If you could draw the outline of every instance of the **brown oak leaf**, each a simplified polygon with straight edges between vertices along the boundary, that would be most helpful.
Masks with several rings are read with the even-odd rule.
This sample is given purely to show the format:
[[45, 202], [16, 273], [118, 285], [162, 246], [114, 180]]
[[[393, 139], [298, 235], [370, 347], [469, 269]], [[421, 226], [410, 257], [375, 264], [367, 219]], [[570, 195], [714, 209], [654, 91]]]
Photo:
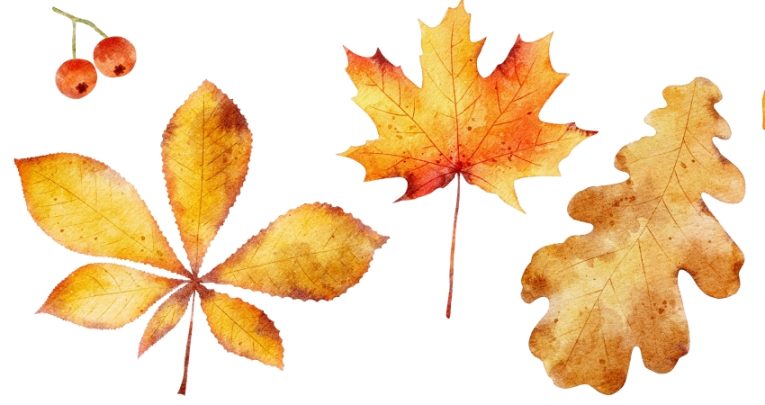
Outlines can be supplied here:
[[616, 155], [616, 167], [630, 176], [624, 183], [587, 188], [573, 197], [568, 208], [571, 218], [593, 224], [593, 230], [586, 235], [569, 237], [564, 243], [544, 247], [535, 253], [522, 278], [524, 301], [531, 302], [540, 297], [547, 297], [550, 303], [549, 310], [533, 331], [529, 342], [532, 353], [541, 359], [555, 383], [564, 388], [586, 383], [604, 393], [614, 393], [624, 385], [633, 347], [639, 347], [646, 367], [657, 372], [669, 372], [689, 348], [689, 332], [677, 282], [678, 271], [686, 270], [705, 294], [719, 298], [734, 294], [739, 286], [739, 271], [743, 264], [743, 254], [708, 209], [702, 198], [702, 192], [728, 203], [739, 202], [744, 196], [744, 178], [737, 168], [720, 153], [712, 141], [716, 137], [726, 139], [731, 135], [728, 125], [713, 107], [722, 97], [717, 87], [707, 79], [698, 78], [686, 85], [666, 88], [663, 95], [668, 105], [649, 114], [645, 121], [656, 129], [656, 134], [627, 145]]

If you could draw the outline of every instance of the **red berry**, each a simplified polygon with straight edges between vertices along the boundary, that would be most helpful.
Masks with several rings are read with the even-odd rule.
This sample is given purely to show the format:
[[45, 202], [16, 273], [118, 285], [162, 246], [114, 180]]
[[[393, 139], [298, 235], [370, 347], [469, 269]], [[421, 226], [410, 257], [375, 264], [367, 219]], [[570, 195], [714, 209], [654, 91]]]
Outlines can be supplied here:
[[95, 64], [99, 71], [103, 74], [110, 77], [117, 77], [124, 76], [132, 70], [136, 62], [136, 52], [134, 47], [127, 39], [115, 36], [106, 38], [100, 41], [96, 46], [93, 53]]
[[64, 62], [58, 69], [56, 73], [56, 84], [61, 93], [70, 98], [77, 99], [84, 97], [92, 91], [96, 84], [97, 78], [96, 70], [91, 62], [83, 59], [71, 59]]

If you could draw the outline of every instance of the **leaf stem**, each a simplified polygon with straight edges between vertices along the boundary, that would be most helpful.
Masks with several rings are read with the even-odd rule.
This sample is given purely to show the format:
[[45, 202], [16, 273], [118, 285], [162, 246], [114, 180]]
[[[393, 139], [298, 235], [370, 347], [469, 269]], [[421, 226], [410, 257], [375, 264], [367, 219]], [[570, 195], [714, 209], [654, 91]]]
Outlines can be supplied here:
[[457, 193], [454, 213], [452, 234], [450, 258], [449, 281], [449, 289], [446, 310], [446, 316], [448, 320], [451, 315], [451, 307], [453, 295], [454, 271], [454, 263], [456, 240], [456, 234], [457, 224], [460, 202], [461, 174], [457, 173]]
[[186, 394], [187, 381], [188, 377], [188, 369], [190, 357], [190, 350], [193, 327], [193, 322], [195, 306], [195, 299], [197, 294], [195, 291], [192, 296], [191, 309], [189, 328], [187, 340], [184, 361], [184, 368], [182, 380], [181, 384], [179, 388], [178, 394], [182, 395]]
[[72, 29], [72, 52], [73, 58], [76, 58], [76, 27], [77, 23], [81, 23], [86, 25], [90, 27], [94, 30], [100, 35], [105, 38], [108, 36], [92, 22], [88, 20], [77, 17], [71, 14], [59, 9], [55, 7], [52, 7], [52, 10], [56, 13], [64, 16], [68, 18], [72, 21], [73, 28]]

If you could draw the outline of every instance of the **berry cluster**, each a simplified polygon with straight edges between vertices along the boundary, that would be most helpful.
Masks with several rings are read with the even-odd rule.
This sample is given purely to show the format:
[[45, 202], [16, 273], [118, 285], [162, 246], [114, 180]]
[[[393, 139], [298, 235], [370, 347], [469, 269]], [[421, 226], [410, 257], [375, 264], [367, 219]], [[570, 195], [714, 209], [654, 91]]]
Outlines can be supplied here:
[[[60, 92], [66, 96], [75, 99], [82, 98], [91, 92], [95, 87], [97, 80], [96, 68], [104, 75], [108, 77], [120, 77], [129, 73], [133, 68], [136, 62], [136, 52], [134, 46], [127, 39], [117, 36], [108, 36], [94, 24], [90, 21], [82, 19], [53, 7], [53, 11], [66, 17], [72, 21], [72, 58], [64, 62], [58, 69], [56, 73], [56, 84]], [[93, 53], [94, 66], [89, 60], [76, 58], [76, 27], [78, 23], [89, 26], [104, 38], [95, 47]]]

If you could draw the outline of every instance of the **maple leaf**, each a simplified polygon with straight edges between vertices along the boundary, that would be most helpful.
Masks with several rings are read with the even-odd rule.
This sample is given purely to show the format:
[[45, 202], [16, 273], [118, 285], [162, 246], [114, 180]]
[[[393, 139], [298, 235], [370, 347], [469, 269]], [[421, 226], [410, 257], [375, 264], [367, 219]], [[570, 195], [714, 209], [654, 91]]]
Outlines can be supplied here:
[[743, 254], [708, 209], [700, 194], [706, 193], [724, 202], [739, 202], [744, 196], [744, 180], [739, 170], [720, 153], [712, 141], [714, 137], [729, 139], [731, 129], [713, 107], [722, 97], [717, 87], [706, 79], [698, 78], [686, 85], [666, 88], [663, 95], [668, 105], [649, 114], [645, 121], [656, 129], [656, 134], [627, 145], [616, 155], [616, 168], [631, 175], [624, 183], [587, 188], [573, 197], [567, 210], [573, 219], [591, 223], [594, 229], [587, 235], [570, 237], [564, 243], [544, 247], [535, 253], [523, 276], [523, 299], [528, 302], [544, 296], [550, 300], [549, 310], [533, 331], [529, 344], [533, 353], [541, 359], [555, 383], [564, 388], [587, 383], [603, 393], [614, 393], [624, 385], [633, 347], [639, 346], [645, 367], [657, 372], [668, 372], [688, 350], [689, 333], [677, 282], [678, 270], [686, 270], [705, 294], [719, 298], [734, 294], [739, 286], [738, 273], [743, 264]]
[[454, 257], [461, 178], [499, 197], [511, 206], [521, 209], [514, 188], [514, 181], [522, 177], [559, 175], [558, 163], [569, 154], [574, 146], [596, 132], [581, 130], [574, 123], [556, 124], [541, 122], [539, 113], [545, 102], [566, 76], [552, 69], [549, 54], [550, 35], [533, 42], [524, 42], [519, 37], [505, 60], [485, 79], [477, 71], [477, 60], [484, 41], [471, 42], [469, 31], [470, 17], [461, 2], [457, 8], [448, 10], [442, 22], [434, 28], [421, 24], [423, 53], [421, 59], [423, 76], [421, 88], [409, 80], [400, 68], [391, 64], [379, 50], [371, 57], [362, 57], [348, 50], [348, 72], [358, 90], [355, 101], [375, 122], [380, 138], [352, 148], [341, 154], [360, 162], [366, 169], [365, 181], [402, 176], [407, 182], [407, 189], [399, 201], [422, 197], [448, 184], [457, 176], [457, 198], [455, 206], [450, 263], [450, 283], [446, 314], [450, 318], [453, 285]]
[[191, 311], [180, 394], [186, 391], [195, 302], [198, 295], [212, 333], [226, 350], [279, 368], [283, 367], [283, 348], [278, 329], [263, 311], [244, 301], [213, 290], [203, 283], [228, 284], [277, 296], [308, 300], [331, 300], [356, 284], [367, 270], [375, 250], [388, 240], [339, 208], [320, 203], [306, 204], [285, 213], [243, 245], [235, 254], [201, 278], [198, 274], [205, 252], [226, 218], [243, 184], [248, 168], [252, 137], [245, 120], [234, 103], [210, 82], [205, 81], [175, 113], [164, 134], [162, 146], [163, 166], [169, 198], [190, 264], [190, 271], [178, 260], [148, 209], [131, 184], [105, 164], [84, 156], [62, 153], [16, 160], [28, 209], [36, 223], [58, 243], [76, 252], [139, 262], [172, 272], [185, 279], [166, 278], [118, 264], [102, 263], [88, 264], [77, 269], [55, 288], [39, 311], [90, 328], [118, 328], [136, 319], [166, 294], [170, 294], [151, 318], [139, 343], [139, 357], [177, 325], [191, 302]]

